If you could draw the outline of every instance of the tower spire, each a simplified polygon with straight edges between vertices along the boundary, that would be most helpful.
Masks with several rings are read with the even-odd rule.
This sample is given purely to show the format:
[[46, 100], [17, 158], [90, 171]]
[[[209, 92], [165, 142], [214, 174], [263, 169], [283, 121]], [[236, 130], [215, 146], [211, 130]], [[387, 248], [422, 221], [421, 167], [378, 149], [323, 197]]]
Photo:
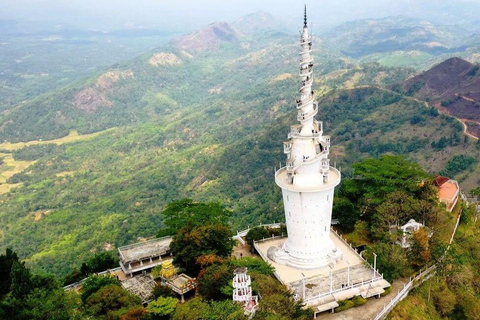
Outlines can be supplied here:
[[305, 3], [304, 12], [304, 28], [307, 28], [307, 14], [306, 9], [306, 5]]

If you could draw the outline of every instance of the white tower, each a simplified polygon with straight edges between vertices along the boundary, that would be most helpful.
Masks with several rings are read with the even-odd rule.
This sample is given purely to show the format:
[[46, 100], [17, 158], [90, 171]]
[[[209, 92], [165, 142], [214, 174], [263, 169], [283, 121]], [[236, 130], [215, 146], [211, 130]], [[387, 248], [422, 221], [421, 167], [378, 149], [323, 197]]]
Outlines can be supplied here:
[[275, 177], [276, 184], [282, 188], [288, 238], [280, 248], [274, 247], [269, 248], [268, 253], [269, 258], [280, 264], [284, 264], [301, 269], [313, 269], [335, 264], [337, 260], [342, 258], [342, 252], [335, 247], [333, 242], [330, 238], [330, 230], [334, 192], [334, 188], [340, 183], [341, 176], [338, 170], [329, 166], [329, 158], [330, 136], [323, 136], [323, 124], [314, 119], [319, 109], [312, 89], [313, 73], [312, 40], [308, 33], [306, 11], [305, 7], [304, 25], [300, 40], [301, 52], [300, 75], [301, 81], [300, 98], [296, 100], [297, 120], [301, 123], [292, 126], [288, 136], [289, 140], [284, 143], [284, 151], [287, 156], [286, 166], [277, 171]]
[[252, 296], [251, 281], [250, 277], [247, 273], [247, 268], [238, 268], [234, 270], [233, 289], [233, 301], [238, 302], [242, 304], [245, 310], [246, 315], [252, 314], [258, 304], [258, 296]]

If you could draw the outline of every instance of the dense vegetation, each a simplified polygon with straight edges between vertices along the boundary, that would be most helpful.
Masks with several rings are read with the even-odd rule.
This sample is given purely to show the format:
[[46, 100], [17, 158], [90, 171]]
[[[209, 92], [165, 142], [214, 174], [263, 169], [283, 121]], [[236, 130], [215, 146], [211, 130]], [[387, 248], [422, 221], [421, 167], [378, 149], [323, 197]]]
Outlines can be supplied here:
[[[227, 224], [212, 214], [220, 209], [217, 203], [195, 203], [188, 199], [172, 202], [163, 213], [166, 217], [167, 228], [176, 228], [171, 246], [175, 264], [191, 276], [198, 279], [198, 295], [190, 299], [184, 304], [180, 304], [176, 296], [168, 287], [158, 286], [152, 292], [152, 300], [145, 309], [140, 299], [123, 289], [117, 279], [108, 275], [103, 276], [91, 275], [83, 282], [80, 293], [74, 291], [64, 292], [54, 277], [32, 275], [14, 252], [7, 248], [6, 255], [0, 255], [0, 318], [11, 319], [83, 319], [87, 318], [104, 319], [142, 319], [146, 320], [165, 319], [189, 319], [193, 320], [210, 319], [245, 319], [244, 312], [240, 305], [233, 303], [231, 299], [233, 289], [231, 284], [234, 268], [247, 268], [252, 277], [254, 294], [262, 296], [254, 319], [310, 319], [312, 310], [304, 309], [302, 303], [295, 301], [291, 292], [273, 278], [273, 267], [258, 258], [247, 258], [237, 259], [230, 257], [233, 244], [230, 238], [231, 234]], [[82, 265], [82, 271], [90, 274], [100, 267], [109, 266], [108, 255], [104, 254], [95, 257]], [[218, 215], [226, 218], [231, 214], [227, 209]], [[190, 241], [184, 241], [185, 237], [191, 237]]]
[[478, 272], [480, 259], [479, 255], [480, 249], [478, 240], [479, 232], [479, 223], [475, 217], [477, 209], [473, 206], [463, 211], [461, 221], [453, 243], [445, 257], [439, 264], [435, 276], [411, 292], [393, 311], [389, 316], [389, 319], [453, 319], [478, 319], [480, 315], [480, 276]]

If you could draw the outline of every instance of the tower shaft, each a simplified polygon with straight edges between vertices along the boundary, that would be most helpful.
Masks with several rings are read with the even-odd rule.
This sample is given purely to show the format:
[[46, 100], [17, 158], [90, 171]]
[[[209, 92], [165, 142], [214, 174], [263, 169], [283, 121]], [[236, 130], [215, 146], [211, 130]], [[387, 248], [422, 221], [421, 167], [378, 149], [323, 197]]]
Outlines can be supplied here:
[[330, 230], [334, 189], [339, 183], [341, 178], [338, 170], [329, 166], [329, 159], [330, 137], [323, 135], [323, 124], [315, 119], [318, 112], [318, 106], [312, 86], [314, 82], [313, 74], [312, 39], [309, 35], [305, 8], [304, 24], [300, 39], [300, 85], [299, 96], [296, 100], [297, 120], [300, 123], [292, 125], [288, 137], [288, 141], [284, 141], [284, 151], [287, 156], [286, 166], [278, 170], [275, 177], [276, 182], [282, 189], [288, 237], [281, 250], [276, 251], [272, 249], [271, 254], [275, 261], [299, 268], [309, 269], [322, 267], [334, 263], [341, 255], [330, 238]]

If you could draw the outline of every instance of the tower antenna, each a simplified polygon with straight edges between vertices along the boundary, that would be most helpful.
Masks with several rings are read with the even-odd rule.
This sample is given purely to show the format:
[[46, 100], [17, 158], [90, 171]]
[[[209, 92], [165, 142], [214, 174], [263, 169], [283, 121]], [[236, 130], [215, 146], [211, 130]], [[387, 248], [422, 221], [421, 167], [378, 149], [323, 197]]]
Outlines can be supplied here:
[[304, 12], [304, 28], [307, 28], [307, 16], [306, 9], [306, 5], [305, 3]]

